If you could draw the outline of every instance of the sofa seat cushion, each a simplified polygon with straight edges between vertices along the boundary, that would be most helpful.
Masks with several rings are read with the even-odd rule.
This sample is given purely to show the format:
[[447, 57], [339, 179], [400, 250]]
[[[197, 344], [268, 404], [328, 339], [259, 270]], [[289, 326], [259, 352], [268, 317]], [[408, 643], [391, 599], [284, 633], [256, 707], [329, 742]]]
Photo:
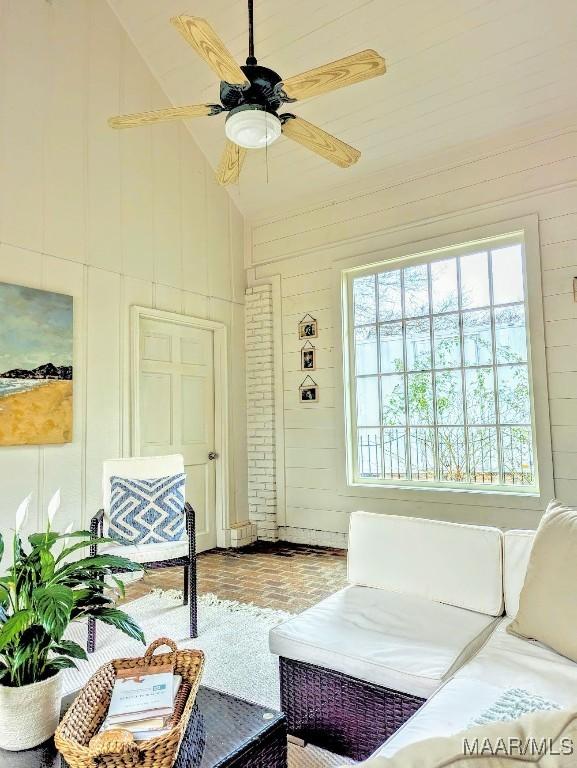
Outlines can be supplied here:
[[577, 704], [577, 664], [558, 654], [540, 643], [523, 639], [508, 633], [505, 628], [511, 619], [505, 618], [500, 623], [479, 653], [455, 674], [456, 679], [476, 680], [506, 688], [523, 688], [563, 706], [572, 706]]
[[187, 555], [189, 546], [187, 538], [176, 542], [165, 542], [152, 544], [132, 545], [126, 546], [118, 544], [109, 544], [98, 548], [98, 553], [106, 553], [127, 558], [138, 563], [145, 563], [169, 560], [182, 557]]
[[494, 625], [493, 617], [438, 603], [416, 596], [399, 594], [369, 587], [349, 586], [270, 631], [270, 651], [280, 656], [341, 672], [355, 678], [423, 698], [429, 697], [435, 689], [477, 650]]
[[504, 619], [498, 625], [481, 650], [429, 699], [425, 705], [396, 732], [375, 754], [379, 756], [390, 757], [409, 744], [429, 738], [452, 735], [468, 728], [472, 721], [488, 709], [509, 688], [522, 688], [565, 707], [577, 706], [577, 665], [538, 643], [522, 640], [504, 631], [509, 619]]

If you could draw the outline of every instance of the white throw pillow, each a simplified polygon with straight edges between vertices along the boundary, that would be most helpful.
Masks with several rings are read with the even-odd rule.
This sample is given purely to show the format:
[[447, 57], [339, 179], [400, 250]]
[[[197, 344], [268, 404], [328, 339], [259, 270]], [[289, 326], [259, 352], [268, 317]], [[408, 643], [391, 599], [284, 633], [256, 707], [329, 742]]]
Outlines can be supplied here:
[[520, 596], [519, 608], [516, 618], [506, 627], [509, 633], [525, 638], [539, 641], [566, 657], [577, 662], [577, 509], [565, 506], [554, 499], [549, 505], [537, 530], [527, 569], [525, 580]]

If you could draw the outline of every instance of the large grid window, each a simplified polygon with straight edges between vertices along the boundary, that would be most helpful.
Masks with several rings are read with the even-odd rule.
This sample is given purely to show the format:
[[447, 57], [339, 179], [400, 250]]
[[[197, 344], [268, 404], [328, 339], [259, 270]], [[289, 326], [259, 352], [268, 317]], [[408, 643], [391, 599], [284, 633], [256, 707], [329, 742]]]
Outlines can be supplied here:
[[465, 247], [428, 260], [352, 274], [350, 281], [351, 419], [353, 427], [354, 481], [446, 487], [466, 487], [534, 491], [537, 485], [534, 461], [523, 244], [521, 237], [507, 238]]

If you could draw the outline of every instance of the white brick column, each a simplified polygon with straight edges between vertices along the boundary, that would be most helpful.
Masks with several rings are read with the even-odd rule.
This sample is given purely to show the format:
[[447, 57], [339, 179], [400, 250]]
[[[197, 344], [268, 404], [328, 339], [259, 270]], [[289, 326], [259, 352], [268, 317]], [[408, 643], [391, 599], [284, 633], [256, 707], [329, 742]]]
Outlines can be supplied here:
[[271, 285], [261, 285], [246, 289], [245, 304], [246, 380], [247, 402], [247, 431], [249, 520], [257, 526], [257, 538], [272, 541], [278, 540], [276, 473], [275, 460], [274, 354], [273, 329], [273, 302]]

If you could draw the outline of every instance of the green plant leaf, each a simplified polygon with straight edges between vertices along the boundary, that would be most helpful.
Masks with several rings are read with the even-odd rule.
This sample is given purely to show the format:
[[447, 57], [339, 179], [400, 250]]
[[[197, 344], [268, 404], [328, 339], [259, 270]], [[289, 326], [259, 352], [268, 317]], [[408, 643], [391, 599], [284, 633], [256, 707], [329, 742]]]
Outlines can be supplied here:
[[78, 531], [74, 531], [66, 533], [61, 533], [63, 534], [58, 533], [57, 536], [58, 539], [69, 538], [79, 538], [77, 537], [89, 538], [92, 536], [92, 532], [89, 530], [80, 530]]
[[44, 679], [45, 679], [51, 676], [51, 673], [55, 673], [63, 669], [72, 668], [77, 668], [77, 666], [73, 660], [67, 657], [59, 656], [52, 659], [46, 664], [45, 669]]
[[4, 649], [8, 644], [14, 640], [17, 635], [25, 630], [32, 622], [34, 618], [33, 610], [28, 609], [15, 612], [0, 628], [0, 650]]
[[76, 551], [93, 545], [98, 545], [105, 544], [113, 542], [113, 539], [101, 538], [78, 542], [62, 550], [56, 560], [57, 564], [63, 560], [71, 554]]
[[50, 585], [46, 587], [38, 587], [33, 591], [32, 596], [39, 622], [44, 628], [55, 640], [59, 640], [68, 625], [73, 604], [73, 592], [70, 588], [60, 585]]
[[124, 599], [126, 594], [125, 587], [125, 585], [123, 581], [114, 576], [111, 576], [112, 581], [113, 580], [117, 587], [120, 598]]
[[54, 645], [51, 649], [53, 652], [68, 656], [73, 658], [85, 660], [87, 659], [86, 651], [76, 642], [68, 640], [61, 640], [58, 644]]
[[19, 646], [11, 656], [11, 669], [13, 673], [19, 670], [21, 666], [31, 659], [35, 649], [33, 645], [25, 645], [19, 644]]
[[33, 548], [37, 548], [50, 549], [59, 538], [59, 534], [55, 532], [47, 532], [43, 533], [35, 533], [28, 536], [28, 541]]
[[7, 586], [1, 583], [0, 584], [0, 606], [4, 607], [9, 605], [10, 599], [10, 594]]
[[42, 679], [42, 671], [47, 661], [52, 640], [43, 627], [38, 624], [32, 624], [19, 635], [16, 649], [11, 648], [6, 654], [12, 674], [13, 684], [18, 685], [24, 685]]
[[45, 583], [51, 580], [54, 573], [55, 561], [54, 557], [50, 551], [46, 549], [41, 549], [40, 551], [41, 581]]
[[4, 542], [2, 534], [0, 532], [0, 561], [2, 560], [4, 552]]
[[92, 616], [103, 622], [111, 625], [133, 638], [145, 643], [144, 634], [139, 626], [130, 616], [120, 609], [112, 607], [99, 607], [91, 612]]
[[92, 557], [88, 557], [81, 559], [63, 567], [55, 574], [59, 579], [70, 574], [74, 574], [78, 570], [98, 571], [99, 570], [108, 572], [112, 569], [123, 571], [134, 571], [143, 570], [141, 565], [123, 557], [107, 554], [102, 554]]
[[110, 597], [96, 593], [88, 596], [75, 603], [71, 613], [71, 620], [75, 620], [80, 618], [84, 618], [93, 616], [96, 609], [104, 607], [114, 607], [114, 600]]
[[33, 624], [20, 635], [18, 642], [19, 647], [34, 647], [36, 654], [47, 652], [52, 642], [50, 635], [46, 631], [40, 624]]
[[105, 586], [104, 577], [108, 575], [107, 571], [104, 569], [97, 572], [83, 570], [55, 579], [55, 583], [62, 583], [69, 587], [82, 589], [89, 588], [92, 590], [102, 591]]
[[83, 583], [82, 587], [77, 588], [73, 590], [73, 601], [75, 605], [87, 599], [93, 592], [93, 590], [88, 588], [88, 586]]
[[93, 589], [89, 594], [75, 601], [75, 606], [91, 607], [96, 606], [102, 606], [109, 605], [115, 601], [111, 597]]

